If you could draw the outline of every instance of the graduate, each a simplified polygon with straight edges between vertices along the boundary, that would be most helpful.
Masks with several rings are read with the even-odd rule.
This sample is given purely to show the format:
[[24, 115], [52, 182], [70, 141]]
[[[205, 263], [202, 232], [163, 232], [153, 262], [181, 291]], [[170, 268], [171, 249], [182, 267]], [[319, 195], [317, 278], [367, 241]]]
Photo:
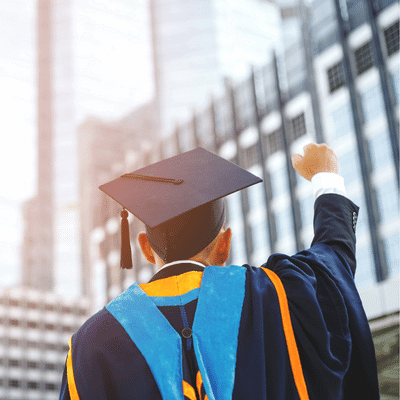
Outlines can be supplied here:
[[122, 206], [122, 242], [121, 267], [132, 268], [127, 221], [128, 210], [145, 223], [146, 230], [137, 237], [143, 254], [149, 262], [157, 265], [158, 271], [147, 284], [134, 284], [86, 322], [72, 337], [63, 377], [60, 399], [167, 400], [332, 400], [379, 399], [377, 372], [374, 348], [370, 330], [354, 280], [356, 271], [355, 248], [355, 229], [359, 208], [347, 198], [343, 180], [338, 174], [338, 158], [327, 145], [312, 143], [304, 147], [304, 156], [296, 154], [291, 158], [295, 170], [312, 184], [315, 198], [314, 237], [310, 248], [294, 255], [272, 254], [262, 266], [224, 266], [229, 256], [232, 232], [225, 222], [225, 196], [262, 181], [249, 172], [201, 148], [190, 151], [125, 175], [99, 187]]

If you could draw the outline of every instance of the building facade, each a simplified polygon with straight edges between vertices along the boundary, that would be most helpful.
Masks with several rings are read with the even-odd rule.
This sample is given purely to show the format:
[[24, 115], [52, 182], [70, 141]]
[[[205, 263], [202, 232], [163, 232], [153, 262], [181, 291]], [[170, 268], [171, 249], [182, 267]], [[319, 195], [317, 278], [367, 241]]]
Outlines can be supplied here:
[[176, 124], [183, 119], [190, 119], [194, 109], [201, 109], [209, 103], [212, 95], [218, 95], [224, 91], [224, 78], [230, 78], [236, 81], [240, 80], [249, 74], [251, 65], [259, 66], [265, 63], [271, 48], [276, 47], [280, 39], [280, 20], [279, 9], [274, 1], [250, 0], [209, 0], [184, 2], [177, 0], [150, 0], [151, 8], [156, 95], [161, 135], [165, 137], [171, 135]]
[[[112, 179], [114, 175], [122, 171], [125, 166], [125, 161], [134, 158], [139, 149], [146, 145], [150, 147], [156, 140], [157, 135], [156, 112], [154, 101], [140, 107], [117, 122], [108, 123], [100, 119], [90, 118], [79, 126], [80, 184], [80, 202], [82, 211], [80, 219], [82, 260], [83, 270], [83, 294], [90, 297], [94, 294], [96, 299], [104, 297], [105, 289], [105, 267], [103, 262], [92, 263], [93, 255], [93, 240], [101, 241], [102, 235], [91, 234], [95, 228], [107, 225], [107, 231], [115, 234], [119, 233], [117, 218], [118, 210], [114, 205], [107, 202], [105, 194], [98, 189], [100, 185]], [[114, 253], [108, 257], [108, 262], [114, 266], [119, 263], [119, 255]], [[114, 243], [118, 242], [119, 238], [114, 238], [110, 243], [104, 243], [103, 246], [115, 247]], [[111, 213], [108, 207], [112, 207], [114, 215], [110, 218]], [[105, 247], [102, 251], [108, 253]]]
[[[200, 112], [177, 126], [173, 135], [156, 143], [147, 151], [143, 150], [125, 164], [124, 171], [132, 171], [140, 167], [194, 148], [199, 145], [249, 170], [263, 179], [263, 183], [227, 197], [228, 225], [233, 229], [230, 263], [259, 265], [265, 262], [271, 253], [279, 252], [292, 254], [309, 246], [313, 236], [313, 199], [311, 184], [294, 172], [290, 159], [292, 153], [301, 152], [304, 145], [312, 141], [326, 142], [339, 156], [340, 173], [344, 178], [349, 198], [360, 206], [356, 253], [358, 264], [355, 280], [368, 317], [375, 332], [379, 369], [388, 374], [381, 380], [381, 393], [389, 399], [398, 397], [398, 373], [396, 369], [396, 351], [398, 347], [399, 273], [399, 173], [398, 150], [399, 99], [399, 3], [395, 1], [365, 1], [314, 0], [308, 8], [301, 3], [282, 15], [296, 24], [301, 34], [295, 45], [301, 49], [290, 51], [291, 43], [261, 68], [256, 68], [248, 78], [239, 83], [225, 84], [225, 92]], [[118, 233], [103, 225], [92, 234], [102, 239], [93, 242], [97, 262], [104, 260], [106, 280], [105, 302], [126, 288], [133, 279], [143, 282], [155, 271], [142, 257], [136, 244], [132, 243], [134, 267], [133, 273], [113, 268], [107, 261], [114, 254], [114, 264], [118, 264], [119, 244]], [[105, 209], [110, 210], [109, 218], [117, 218], [113, 200], [105, 198]], [[131, 221], [131, 238], [134, 242], [141, 226], [136, 219]], [[109, 246], [104, 255], [105, 243]]]
[[38, 62], [38, 178], [37, 213], [40, 223], [36, 253], [37, 259], [24, 266], [25, 284], [38, 289], [53, 290], [61, 294], [77, 296], [84, 292], [81, 252], [79, 193], [78, 125], [90, 115], [99, 115], [105, 120], [119, 118], [132, 108], [141, 105], [152, 97], [153, 89], [149, 3], [143, 0], [133, 2], [122, 0], [112, 2], [96, 1], [85, 1], [39, 0], [37, 4]]
[[89, 302], [81, 297], [71, 301], [49, 292], [40, 291], [25, 287], [0, 288], [0, 399], [5, 400], [38, 399], [59, 399], [61, 379], [68, 351], [68, 341], [71, 336], [86, 319], [90, 308]]
[[[398, 236], [399, 213], [398, 206], [398, 165], [396, 155], [397, 131], [392, 134], [385, 101], [394, 102], [391, 117], [397, 126], [399, 117], [397, 87], [399, 59], [398, 23], [398, 2], [388, 2], [375, 16], [379, 37], [381, 55], [386, 69], [384, 86], [391, 89], [384, 92], [380, 74], [372, 59], [366, 61], [360, 56], [359, 44], [367, 42], [371, 48], [369, 54], [372, 58], [372, 36], [371, 22], [364, 21], [348, 32], [343, 43], [332, 39], [333, 32], [325, 33], [332, 43], [327, 44], [319, 37], [318, 22], [325, 28], [329, 23], [318, 21], [317, 3], [299, 13], [312, 27], [311, 31], [300, 30], [304, 36], [312, 35], [312, 69], [304, 63], [302, 79], [291, 80], [284, 65], [293, 65], [291, 58], [297, 57], [298, 53], [285, 52], [261, 68], [255, 69], [249, 78], [238, 84], [227, 85], [225, 93], [192, 118], [176, 127], [173, 137], [166, 138], [139, 152], [120, 168], [131, 170], [191, 149], [200, 145], [238, 164], [263, 178], [264, 183], [228, 197], [228, 220], [234, 231], [231, 262], [241, 264], [247, 262], [257, 265], [265, 261], [268, 255], [275, 252], [293, 253], [309, 246], [313, 235], [312, 223], [313, 205], [311, 185], [296, 174], [291, 165], [290, 156], [293, 152], [301, 152], [303, 146], [311, 141], [326, 141], [339, 154], [340, 174], [344, 177], [349, 197], [361, 207], [357, 231], [357, 253], [359, 264], [356, 283], [360, 291], [373, 285], [389, 284], [399, 273]], [[346, 53], [351, 62], [350, 69], [346, 74], [341, 58], [345, 53], [341, 47], [347, 43], [353, 43]], [[388, 305], [389, 309], [370, 309], [370, 318], [392, 311], [386, 300], [382, 299], [375, 304]], [[330, 0], [330, 18], [334, 18], [337, 38], [339, 36], [335, 1]], [[351, 90], [356, 91], [356, 105], [352, 104]], [[317, 98], [317, 113], [313, 98]], [[313, 78], [315, 86], [309, 83]], [[313, 77], [307, 76], [311, 70]]]

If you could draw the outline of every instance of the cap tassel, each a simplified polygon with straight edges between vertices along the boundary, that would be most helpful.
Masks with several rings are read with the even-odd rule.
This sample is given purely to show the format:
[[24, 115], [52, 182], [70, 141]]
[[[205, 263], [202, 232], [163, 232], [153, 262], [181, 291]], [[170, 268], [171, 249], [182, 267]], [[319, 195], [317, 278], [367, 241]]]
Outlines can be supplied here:
[[132, 269], [132, 255], [130, 243], [129, 225], [128, 218], [128, 211], [124, 208], [121, 212], [121, 250], [120, 267], [124, 269]]

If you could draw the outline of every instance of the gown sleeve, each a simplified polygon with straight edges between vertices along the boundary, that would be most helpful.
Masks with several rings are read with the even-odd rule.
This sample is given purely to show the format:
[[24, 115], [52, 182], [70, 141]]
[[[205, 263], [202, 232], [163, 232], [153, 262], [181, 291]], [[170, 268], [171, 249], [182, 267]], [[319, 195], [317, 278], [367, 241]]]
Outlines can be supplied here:
[[355, 222], [357, 218], [358, 207], [347, 198], [337, 194], [323, 194], [315, 201], [314, 228], [314, 237], [311, 248], [291, 257], [281, 254], [272, 255], [265, 266], [274, 271], [281, 280], [287, 295], [292, 323], [304, 372], [305, 379], [310, 392], [310, 399], [327, 398], [326, 387], [327, 383], [332, 388], [331, 399], [379, 399], [379, 392], [374, 347], [367, 318], [354, 282], [354, 276], [356, 268], [355, 251]]

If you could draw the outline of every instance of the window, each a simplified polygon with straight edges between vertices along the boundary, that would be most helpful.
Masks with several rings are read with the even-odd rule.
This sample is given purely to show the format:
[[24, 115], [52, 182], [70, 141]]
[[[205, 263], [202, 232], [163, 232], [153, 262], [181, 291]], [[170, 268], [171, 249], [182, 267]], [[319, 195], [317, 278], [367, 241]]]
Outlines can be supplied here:
[[62, 326], [62, 332], [68, 332], [72, 331], [72, 327], [70, 326]]
[[390, 274], [395, 274], [399, 272], [400, 260], [400, 254], [399, 250], [400, 246], [400, 239], [398, 232], [384, 239], [385, 250]]
[[383, 97], [381, 87], [379, 84], [366, 91], [361, 94], [361, 100], [363, 112], [365, 123], [368, 123], [381, 116], [384, 114], [384, 108]]
[[283, 141], [282, 134], [281, 130], [277, 130], [267, 135], [263, 135], [263, 150], [266, 155], [271, 155], [276, 152], [280, 150], [283, 150], [284, 146]]
[[340, 61], [339, 63], [335, 65], [327, 71], [330, 93], [332, 93], [341, 87], [345, 85], [345, 77], [343, 61]]
[[19, 364], [19, 360], [14, 359], [10, 359], [9, 362], [9, 366], [12, 367], [18, 367], [20, 363]]
[[251, 224], [251, 234], [252, 238], [253, 252], [255, 252], [266, 249], [269, 250], [268, 233], [268, 226], [266, 218], [261, 218], [263, 219], [258, 219], [255, 223]]
[[354, 147], [346, 153], [339, 156], [339, 164], [340, 170], [339, 172], [344, 179], [346, 185], [354, 182], [360, 179], [359, 159], [358, 156], [357, 149], [358, 148]]
[[389, 181], [382, 184], [376, 189], [377, 193], [378, 200], [378, 204], [380, 211], [381, 221], [384, 222], [388, 221], [398, 216], [399, 212], [398, 207], [398, 192], [397, 185], [395, 179]]
[[30, 369], [37, 369], [39, 366], [38, 362], [34, 361], [28, 361], [27, 363], [27, 367]]
[[354, 133], [353, 115], [351, 110], [350, 103], [348, 103], [336, 110], [332, 114], [333, 123], [334, 125], [335, 139], [338, 139]]
[[292, 235], [294, 231], [293, 229], [293, 225], [292, 214], [290, 208], [286, 208], [274, 214], [276, 217], [275, 222], [276, 220], [276, 224], [277, 240], [281, 240], [286, 237]]
[[358, 289], [362, 288], [361, 287], [369, 285], [375, 282], [375, 272], [373, 267], [374, 263], [373, 255], [371, 249], [371, 245], [369, 244], [360, 248], [357, 243], [356, 250], [356, 255], [357, 265], [355, 275], [355, 282]]
[[45, 324], [44, 326], [45, 330], [51, 331], [55, 330], [55, 328], [54, 324]]
[[45, 370], [54, 370], [56, 369], [56, 365], [53, 363], [46, 363], [45, 366]]
[[371, 156], [371, 160], [373, 168], [373, 170], [378, 170], [388, 166], [393, 163], [393, 159], [391, 151], [391, 146], [389, 138], [389, 133], [386, 131], [382, 133], [369, 140], [369, 147]]
[[313, 224], [314, 210], [314, 199], [313, 195], [310, 195], [301, 199], [300, 198], [299, 204], [300, 202], [301, 216], [302, 224], [305, 228], [306, 227]]
[[9, 382], [9, 387], [17, 388], [20, 387], [20, 381], [15, 379], [11, 379]]
[[398, 21], [392, 25], [384, 31], [385, 40], [386, 42], [387, 52], [388, 56], [389, 56], [399, 51], [399, 21]]
[[306, 134], [307, 131], [305, 121], [304, 113], [303, 113], [291, 120], [291, 127], [293, 136], [293, 140], [295, 140], [300, 137]]
[[29, 380], [27, 385], [29, 390], [30, 389], [38, 389], [39, 387], [39, 386], [38, 382], [30, 381]]
[[38, 324], [37, 323], [32, 321], [28, 321], [27, 325], [29, 329], [30, 328], [37, 328]]
[[357, 73], [357, 75], [361, 75], [361, 74], [369, 69], [373, 66], [373, 61], [371, 51], [371, 42], [369, 42], [354, 51]]
[[56, 385], [53, 383], [46, 383], [45, 386], [45, 390], [52, 391], [56, 390]]
[[271, 186], [273, 197], [275, 198], [281, 195], [289, 192], [289, 186], [286, 166], [283, 166], [277, 170], [271, 171], [270, 176], [271, 182]]

